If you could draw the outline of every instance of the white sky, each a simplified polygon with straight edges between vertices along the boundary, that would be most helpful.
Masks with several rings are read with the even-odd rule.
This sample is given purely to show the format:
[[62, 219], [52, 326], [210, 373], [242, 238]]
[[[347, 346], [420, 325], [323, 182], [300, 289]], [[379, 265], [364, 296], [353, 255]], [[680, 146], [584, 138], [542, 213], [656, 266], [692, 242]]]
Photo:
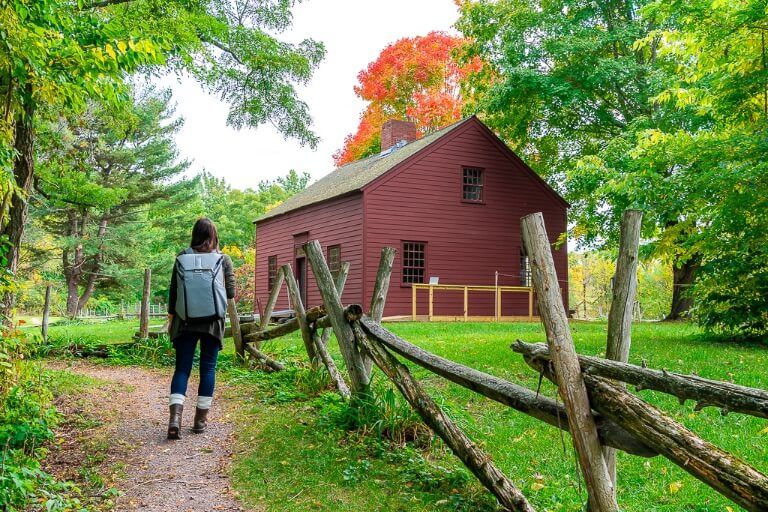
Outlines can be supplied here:
[[204, 169], [217, 176], [225, 178], [234, 188], [255, 187], [259, 181], [284, 175], [291, 169], [310, 172], [314, 181], [333, 170], [332, 154], [342, 146], [345, 136], [355, 130], [365, 103], [354, 95], [357, 74], [376, 58], [384, 47], [400, 38], [426, 34], [432, 30], [455, 32], [451, 27], [458, 15], [454, 0], [306, 0], [294, 7], [294, 24], [290, 30], [280, 35], [281, 39], [292, 42], [310, 38], [324, 42], [327, 53], [308, 86], [299, 89], [299, 95], [309, 106], [315, 132], [322, 138], [316, 150], [301, 147], [296, 141], [283, 139], [270, 125], [237, 131], [226, 126], [227, 106], [216, 98], [205, 94], [192, 79], [162, 80], [163, 85], [171, 85], [177, 105], [177, 114], [185, 119], [185, 124], [176, 139], [181, 156], [192, 161], [191, 172], [196, 173]]

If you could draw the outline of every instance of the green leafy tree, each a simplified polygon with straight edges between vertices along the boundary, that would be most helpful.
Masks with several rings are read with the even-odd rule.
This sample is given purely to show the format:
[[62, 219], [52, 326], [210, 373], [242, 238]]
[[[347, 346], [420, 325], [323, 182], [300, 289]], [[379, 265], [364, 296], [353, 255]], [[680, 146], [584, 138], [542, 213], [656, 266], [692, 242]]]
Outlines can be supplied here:
[[[228, 122], [235, 127], [254, 126], [270, 121], [284, 134], [312, 146], [318, 141], [310, 129], [310, 118], [306, 104], [296, 97], [295, 85], [307, 82], [324, 54], [323, 46], [311, 40], [289, 45], [274, 36], [290, 25], [292, 2], [257, 0], [246, 2], [223, 0], [192, 2], [180, 0], [16, 0], [0, 4], [0, 97], [4, 98], [4, 114], [0, 123], [0, 168], [2, 175], [0, 218], [0, 239], [5, 241], [4, 268], [12, 274], [18, 265], [19, 244], [24, 229], [28, 200], [34, 176], [35, 119], [42, 113], [64, 107], [72, 110], [85, 108], [84, 97], [116, 102], [125, 94], [121, 87], [126, 76], [139, 70], [188, 74], [198, 80], [205, 89], [226, 101], [230, 107]], [[6, 296], [3, 311], [8, 315], [13, 301], [12, 296]]]
[[768, 114], [768, 58], [766, 54], [766, 4], [756, 0], [737, 2], [692, 0], [581, 3], [564, 0], [542, 4], [524, 0], [488, 1], [464, 2], [459, 27], [476, 40], [473, 49], [493, 64], [485, 74], [475, 76], [469, 83], [481, 91], [476, 108], [553, 183], [561, 183], [574, 207], [575, 235], [590, 245], [613, 246], [620, 212], [629, 207], [643, 208], [645, 246], [672, 263], [673, 287], [669, 319], [676, 319], [692, 311], [709, 327], [750, 334], [766, 332], [766, 218], [765, 145]]
[[637, 148], [652, 130], [696, 130], [708, 122], [707, 114], [694, 107], [677, 108], [656, 99], [676, 81], [675, 63], [659, 54], [662, 40], [657, 31], [676, 22], [675, 16], [645, 17], [646, 1], [580, 2], [565, 0], [543, 3], [531, 0], [464, 1], [458, 28], [476, 41], [469, 55], [478, 54], [492, 64], [468, 82], [479, 91], [476, 107], [516, 150], [526, 155], [529, 162], [571, 201], [575, 236], [586, 246], [615, 247], [621, 213], [632, 206], [644, 210], [644, 239], [652, 245], [657, 255], [672, 263], [674, 292], [667, 318], [674, 319], [686, 315], [692, 303], [685, 292], [693, 282], [702, 257], [694, 241], [700, 230], [700, 210], [695, 198], [695, 176], [707, 163], [687, 160], [646, 158]]
[[128, 101], [118, 105], [90, 103], [84, 113], [63, 117], [41, 130], [41, 163], [38, 170], [37, 189], [44, 199], [37, 215], [42, 226], [56, 238], [62, 259], [62, 268], [67, 290], [67, 316], [74, 317], [85, 306], [100, 281], [120, 275], [122, 267], [133, 267], [137, 253], [130, 250], [142, 238], [136, 236], [135, 224], [139, 211], [166, 194], [166, 185], [187, 168], [187, 163], [178, 161], [173, 137], [182, 123], [173, 117], [170, 92], [148, 89], [138, 93]]
[[[34, 175], [35, 121], [42, 106], [75, 108], [84, 106], [84, 98], [91, 97], [110, 99], [118, 98], [121, 74], [137, 70], [139, 66], [162, 63], [162, 58], [156, 43], [138, 35], [122, 34], [119, 48], [114, 47], [120, 30], [116, 20], [101, 16], [92, 10], [80, 10], [75, 2], [60, 0], [19, 0], [0, 4], [0, 90], [4, 100], [3, 115], [0, 119], [0, 168], [2, 175], [0, 217], [0, 239], [3, 244], [3, 267], [8, 275], [13, 275], [18, 265], [20, 245], [26, 219], [27, 201], [31, 191]], [[5, 293], [2, 312], [8, 317], [13, 304], [13, 293]]]
[[[765, 159], [768, 128], [768, 73], [766, 43], [768, 24], [764, 1], [733, 2], [692, 0], [684, 2], [653, 2], [643, 9], [642, 15], [659, 28], [635, 45], [643, 52], [657, 40], [659, 57], [675, 69], [675, 81], [653, 99], [678, 113], [694, 110], [707, 121], [697, 126], [679, 128], [664, 126], [643, 132], [634, 150], [635, 159], [649, 163], [674, 162], [677, 189], [669, 192], [684, 197], [696, 215], [685, 221], [691, 234], [689, 245], [699, 256], [700, 270], [690, 295], [697, 300], [694, 312], [703, 324], [712, 329], [749, 336], [768, 334], [768, 168]], [[675, 19], [674, 26], [661, 22]]]

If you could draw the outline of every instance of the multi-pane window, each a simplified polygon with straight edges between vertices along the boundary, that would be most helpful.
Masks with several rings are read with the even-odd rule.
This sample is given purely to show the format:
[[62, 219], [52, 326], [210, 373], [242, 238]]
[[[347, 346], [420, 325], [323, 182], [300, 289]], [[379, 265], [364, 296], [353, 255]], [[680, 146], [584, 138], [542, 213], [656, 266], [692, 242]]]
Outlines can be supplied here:
[[268, 287], [271, 292], [274, 285], [277, 273], [277, 256], [268, 256]]
[[462, 198], [464, 201], [477, 202], [481, 202], [484, 200], [483, 191], [483, 170], [479, 168], [463, 168], [463, 194]]
[[402, 284], [423, 283], [426, 272], [426, 243], [422, 242], [403, 242], [402, 273]]
[[520, 253], [520, 266], [521, 286], [528, 287], [532, 286], [531, 270], [530, 261], [528, 256], [523, 249]]
[[327, 260], [329, 269], [335, 278], [341, 270], [341, 249], [340, 245], [333, 245], [328, 247], [327, 252]]

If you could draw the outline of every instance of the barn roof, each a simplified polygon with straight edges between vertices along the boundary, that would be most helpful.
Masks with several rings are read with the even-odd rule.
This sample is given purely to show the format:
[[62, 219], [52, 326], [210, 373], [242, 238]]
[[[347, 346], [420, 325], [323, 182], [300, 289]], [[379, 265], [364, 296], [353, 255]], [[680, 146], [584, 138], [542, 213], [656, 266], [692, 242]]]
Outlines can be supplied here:
[[438, 140], [445, 135], [466, 122], [472, 118], [466, 118], [440, 130], [400, 147], [353, 162], [338, 168], [300, 192], [258, 218], [257, 222], [288, 213], [288, 212], [359, 190], [386, 173], [405, 160]]

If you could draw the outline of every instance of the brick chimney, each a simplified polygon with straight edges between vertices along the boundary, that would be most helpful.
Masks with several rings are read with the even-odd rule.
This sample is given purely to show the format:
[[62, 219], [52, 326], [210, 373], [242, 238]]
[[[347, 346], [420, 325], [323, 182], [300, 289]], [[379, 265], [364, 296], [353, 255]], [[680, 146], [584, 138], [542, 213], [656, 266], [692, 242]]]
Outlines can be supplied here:
[[386, 151], [401, 141], [408, 143], [415, 141], [418, 138], [415, 124], [411, 122], [395, 119], [391, 119], [384, 123], [381, 130], [381, 152]]

